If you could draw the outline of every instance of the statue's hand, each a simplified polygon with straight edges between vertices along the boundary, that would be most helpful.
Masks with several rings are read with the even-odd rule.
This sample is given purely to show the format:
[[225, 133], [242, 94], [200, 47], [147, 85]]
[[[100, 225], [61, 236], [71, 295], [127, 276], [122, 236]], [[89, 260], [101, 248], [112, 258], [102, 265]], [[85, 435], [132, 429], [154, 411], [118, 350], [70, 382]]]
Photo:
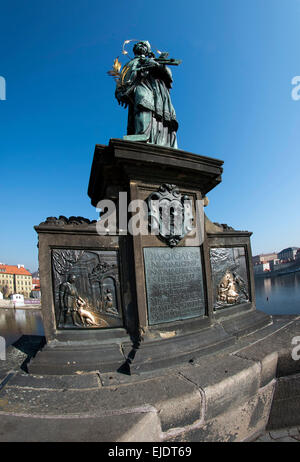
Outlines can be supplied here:
[[121, 105], [123, 107], [127, 108], [128, 104], [127, 102], [126, 102], [122, 99], [118, 97], [116, 97], [119, 105]]
[[115, 96], [117, 100], [119, 105], [124, 106], [126, 109], [127, 107], [129, 102], [126, 90], [123, 85], [122, 92], [121, 89], [116, 90], [115, 95]]
[[122, 104], [122, 98], [120, 94], [121, 93], [116, 91], [115, 94], [115, 96], [117, 100], [119, 105]]
[[135, 70], [142, 72], [155, 68], [163, 66], [161, 64], [152, 59], [147, 58], [145, 61], [141, 62], [140, 63], [139, 67]]

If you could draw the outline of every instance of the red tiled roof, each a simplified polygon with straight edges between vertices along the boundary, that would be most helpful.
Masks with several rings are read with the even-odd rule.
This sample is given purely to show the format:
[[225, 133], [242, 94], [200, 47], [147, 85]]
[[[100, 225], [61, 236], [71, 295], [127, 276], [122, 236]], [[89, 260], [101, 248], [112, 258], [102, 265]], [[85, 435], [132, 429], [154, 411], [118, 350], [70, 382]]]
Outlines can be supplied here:
[[[11, 274], [22, 275], [26, 275], [31, 276], [31, 274], [27, 269], [23, 268], [24, 267], [18, 268], [17, 266], [11, 265], [0, 265], [0, 269], [0, 274]], [[4, 269], [6, 271], [1, 271]]]

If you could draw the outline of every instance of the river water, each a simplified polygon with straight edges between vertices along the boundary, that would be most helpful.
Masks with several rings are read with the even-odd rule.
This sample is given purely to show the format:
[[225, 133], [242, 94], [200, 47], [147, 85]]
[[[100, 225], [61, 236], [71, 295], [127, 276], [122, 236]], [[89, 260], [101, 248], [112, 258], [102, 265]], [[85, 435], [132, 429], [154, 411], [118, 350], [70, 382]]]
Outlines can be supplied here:
[[265, 277], [255, 278], [256, 304], [256, 308], [269, 314], [279, 315], [284, 314], [300, 314], [300, 272], [299, 272], [273, 277]]
[[[256, 300], [256, 305], [258, 309], [269, 314], [300, 314], [300, 272], [269, 278], [255, 278]], [[24, 334], [31, 335], [44, 335], [43, 324], [41, 314], [41, 310], [4, 309], [0, 309], [0, 336], [5, 338], [7, 346], [13, 343]]]
[[42, 319], [41, 314], [41, 310], [21, 309], [4, 309], [0, 308], [0, 336], [4, 337], [6, 341], [6, 346], [8, 346], [17, 340], [23, 335], [44, 335], [44, 331]]

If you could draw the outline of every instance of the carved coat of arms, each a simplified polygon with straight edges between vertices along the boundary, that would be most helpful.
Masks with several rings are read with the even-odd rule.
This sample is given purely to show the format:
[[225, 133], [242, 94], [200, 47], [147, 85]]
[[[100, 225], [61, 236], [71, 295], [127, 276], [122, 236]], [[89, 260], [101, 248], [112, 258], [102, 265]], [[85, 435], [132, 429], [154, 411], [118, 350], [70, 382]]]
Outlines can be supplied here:
[[158, 191], [152, 193], [147, 199], [149, 214], [149, 226], [151, 233], [157, 235], [171, 247], [176, 246], [180, 240], [184, 238], [193, 228], [192, 200], [186, 195], [182, 195], [176, 185], [172, 184], [162, 184]]

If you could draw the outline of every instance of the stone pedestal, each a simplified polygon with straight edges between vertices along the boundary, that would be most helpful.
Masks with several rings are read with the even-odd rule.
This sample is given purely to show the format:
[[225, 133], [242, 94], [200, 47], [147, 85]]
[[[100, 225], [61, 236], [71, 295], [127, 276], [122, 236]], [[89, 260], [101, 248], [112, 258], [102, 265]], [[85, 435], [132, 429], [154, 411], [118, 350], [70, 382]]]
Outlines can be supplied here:
[[[183, 362], [193, 362], [197, 357], [232, 345], [237, 338], [271, 323], [270, 317], [256, 310], [249, 232], [234, 230], [226, 225], [213, 224], [205, 215], [203, 208], [205, 195], [221, 182], [222, 161], [174, 149], [149, 144], [112, 139], [108, 146], [96, 145], [88, 191], [92, 204], [102, 210], [101, 222], [94, 222], [78, 217], [49, 218], [35, 228], [39, 236], [39, 252], [43, 315], [47, 345], [29, 366], [30, 373], [72, 373], [79, 370], [119, 371], [129, 373], [171, 366]], [[129, 231], [137, 224], [137, 204], [144, 204], [138, 214], [144, 232], [132, 235]], [[170, 227], [166, 227], [166, 210], [169, 210]], [[107, 219], [110, 229], [108, 235], [103, 228]], [[109, 208], [116, 210], [109, 215]]]

